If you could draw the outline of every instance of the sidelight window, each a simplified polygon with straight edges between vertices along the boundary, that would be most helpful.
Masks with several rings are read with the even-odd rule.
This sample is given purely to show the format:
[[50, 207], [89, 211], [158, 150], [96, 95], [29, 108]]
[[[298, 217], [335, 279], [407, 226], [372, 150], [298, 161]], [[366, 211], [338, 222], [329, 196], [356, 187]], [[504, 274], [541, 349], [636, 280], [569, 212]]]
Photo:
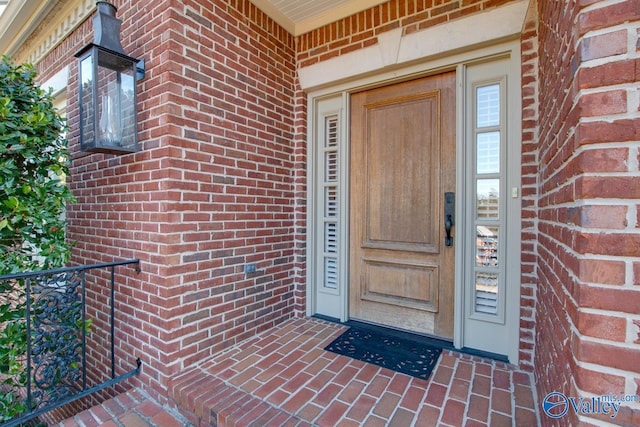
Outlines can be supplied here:
[[473, 228], [475, 232], [475, 261], [473, 265], [473, 313], [482, 316], [496, 317], [496, 320], [502, 317], [501, 301], [503, 300], [504, 286], [502, 237], [503, 238], [502, 212], [504, 173], [502, 162], [502, 157], [505, 132], [505, 125], [502, 112], [504, 86], [502, 81], [477, 84], [474, 89], [474, 106], [473, 143], [474, 163], [473, 182], [475, 197]]
[[338, 115], [332, 115], [324, 117], [324, 136], [323, 140], [324, 164], [324, 180], [323, 184], [324, 190], [324, 215], [323, 219], [324, 225], [324, 251], [323, 255], [324, 259], [324, 276], [323, 288], [334, 290], [338, 288], [338, 272], [339, 264], [338, 260], [339, 218], [339, 199], [338, 194], [339, 186], [339, 140]]

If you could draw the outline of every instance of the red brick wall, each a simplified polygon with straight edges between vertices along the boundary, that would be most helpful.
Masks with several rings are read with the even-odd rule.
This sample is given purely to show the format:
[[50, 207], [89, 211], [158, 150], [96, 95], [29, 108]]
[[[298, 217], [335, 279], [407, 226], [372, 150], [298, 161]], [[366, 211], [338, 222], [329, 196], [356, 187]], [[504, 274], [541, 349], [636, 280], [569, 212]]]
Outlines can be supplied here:
[[300, 89], [298, 80], [296, 79], [295, 93], [294, 128], [294, 174], [295, 226], [294, 239], [295, 263], [294, 267], [295, 287], [294, 311], [296, 316], [306, 316], [306, 287], [307, 282], [306, 257], [307, 198], [307, 178], [306, 174], [307, 166], [307, 136], [306, 132], [307, 116], [307, 101], [306, 94]]
[[534, 2], [529, 7], [521, 39], [522, 71], [522, 133], [521, 160], [522, 164], [521, 177], [522, 188], [521, 193], [522, 223], [521, 263], [520, 314], [520, 345], [519, 356], [521, 369], [533, 370], [535, 317], [537, 274], [536, 268], [537, 212], [538, 184], [537, 128], [538, 120], [538, 75], [537, 12]]
[[[540, 198], [539, 202], [538, 285], [535, 366], [540, 400], [550, 391], [559, 391], [570, 396], [613, 394], [639, 394], [640, 372], [640, 352], [637, 321], [640, 304], [640, 292], [637, 263], [640, 252], [640, 234], [638, 230], [638, 138], [640, 127], [638, 104], [640, 4], [638, 0], [623, 2], [574, 2], [569, 6], [556, 2], [538, 1], [540, 78], [539, 121]], [[640, 405], [636, 404], [622, 409], [615, 420], [615, 424], [635, 425], [640, 417]], [[576, 424], [575, 417], [567, 416], [559, 421]], [[542, 415], [543, 422], [550, 425], [552, 420]]]
[[[129, 55], [146, 59], [146, 78], [138, 83], [140, 153], [121, 156], [82, 153], [78, 151], [76, 68], [73, 54], [92, 39], [91, 21], [87, 21], [38, 65], [43, 81], [66, 64], [72, 64], [67, 96], [73, 163], [70, 185], [79, 202], [69, 208], [69, 238], [77, 241], [74, 262], [89, 263], [136, 257], [141, 259], [142, 273], [129, 272], [121, 277], [117, 291], [119, 324], [123, 341], [119, 348], [127, 369], [137, 356], [144, 361], [142, 380], [162, 394], [168, 377], [180, 369], [294, 315], [303, 309], [304, 294], [297, 288], [304, 274], [304, 262], [300, 260], [300, 215], [304, 215], [304, 185], [299, 171], [305, 160], [298, 133], [304, 118], [303, 98], [295, 91], [294, 39], [247, 0], [176, 1], [126, 0], [114, 2], [123, 21], [122, 45]], [[255, 262], [258, 271], [245, 275], [244, 265]]]
[[[567, 124], [567, 109], [571, 107], [572, 100], [563, 95], [564, 88], [568, 88], [573, 77], [571, 64], [575, 59], [566, 51], [565, 46], [575, 41], [566, 39], [572, 36], [572, 26], [577, 12], [558, 3], [538, 1], [539, 22], [538, 26], [539, 40], [539, 86], [553, 89], [539, 92], [539, 139], [540, 189], [539, 214], [538, 271], [536, 343], [535, 362], [539, 399], [552, 391], [558, 391], [570, 395], [575, 395], [569, 385], [573, 367], [569, 365], [571, 358], [571, 349], [566, 339], [571, 333], [571, 324], [563, 307], [565, 307], [563, 284], [567, 283], [567, 277], [556, 277], [564, 271], [564, 262], [555, 259], [561, 255], [559, 243], [562, 239], [557, 230], [557, 221], [544, 221], [545, 215], [552, 215], [555, 208], [554, 203], [548, 203], [553, 193], [561, 190], [562, 186], [544, 185], [550, 170], [557, 170], [557, 166], [549, 168], [549, 158], [560, 152], [558, 145], [562, 143], [569, 145], [566, 141], [558, 142], [556, 137], [559, 133], [561, 127]], [[560, 21], [564, 22], [563, 32], [556, 31], [556, 25]], [[564, 147], [565, 159], [574, 147]], [[550, 420], [541, 413], [542, 422]], [[576, 312], [574, 304], [570, 312]], [[578, 120], [574, 117], [572, 126]]]

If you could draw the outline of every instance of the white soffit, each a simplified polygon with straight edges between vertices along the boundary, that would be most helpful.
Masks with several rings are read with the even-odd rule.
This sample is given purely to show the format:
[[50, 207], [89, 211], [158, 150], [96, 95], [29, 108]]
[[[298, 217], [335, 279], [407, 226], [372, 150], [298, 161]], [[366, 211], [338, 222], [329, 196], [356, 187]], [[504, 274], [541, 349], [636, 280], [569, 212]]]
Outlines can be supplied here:
[[352, 15], [387, 1], [388, 0], [249, 0], [253, 3], [293, 35], [297, 36]]
[[529, 5], [529, 0], [520, 0], [506, 5], [419, 31], [404, 35], [402, 29], [396, 29], [380, 34], [376, 45], [365, 48], [299, 69], [300, 84], [303, 90], [308, 90], [389, 67], [396, 66], [431, 57], [513, 37], [521, 33]]

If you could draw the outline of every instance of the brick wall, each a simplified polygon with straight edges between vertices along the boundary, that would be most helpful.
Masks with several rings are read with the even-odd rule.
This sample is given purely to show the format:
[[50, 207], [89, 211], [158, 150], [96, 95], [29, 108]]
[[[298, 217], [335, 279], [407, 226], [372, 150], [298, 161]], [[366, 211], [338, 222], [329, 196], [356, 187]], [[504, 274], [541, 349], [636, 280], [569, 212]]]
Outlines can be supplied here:
[[[571, 396], [639, 394], [640, 368], [637, 362], [640, 358], [638, 327], [640, 292], [637, 260], [640, 253], [640, 240], [638, 210], [638, 140], [640, 121], [638, 88], [640, 59], [638, 36], [640, 29], [640, 1], [612, 2], [581, 1], [571, 3], [571, 7], [555, 2], [538, 1], [540, 81], [539, 114], [540, 137], [539, 142], [540, 176], [538, 263], [539, 278], [536, 335], [535, 369], [541, 400], [550, 391], [559, 391]], [[640, 418], [640, 405], [634, 404], [622, 409], [614, 422], [633, 426]], [[577, 423], [573, 416], [561, 420], [567, 423]], [[546, 424], [551, 424], [550, 419], [542, 416]]]
[[294, 172], [295, 229], [294, 235], [295, 241], [295, 256], [294, 275], [295, 281], [294, 308], [295, 316], [306, 316], [306, 290], [307, 286], [306, 249], [307, 205], [307, 178], [306, 174], [307, 166], [307, 135], [306, 131], [307, 117], [307, 101], [306, 94], [300, 89], [298, 80], [296, 79], [295, 93], [294, 128], [294, 151], [293, 155], [294, 167]]
[[527, 15], [521, 39], [522, 71], [522, 144], [521, 149], [522, 157], [521, 184], [522, 231], [521, 256], [520, 322], [520, 347], [519, 352], [520, 368], [533, 371], [534, 347], [535, 315], [537, 276], [536, 262], [538, 177], [538, 152], [537, 148], [538, 134], [538, 66], [537, 11], [535, 2], [531, 2]]
[[[142, 148], [139, 153], [121, 156], [82, 153], [78, 151], [76, 69], [73, 54], [92, 39], [91, 21], [87, 21], [38, 65], [43, 82], [66, 64], [72, 64], [67, 97], [73, 164], [70, 185], [79, 202], [69, 208], [69, 238], [76, 240], [74, 262], [89, 263], [132, 257], [141, 258], [142, 273], [126, 272], [119, 276], [117, 313], [124, 343], [118, 347], [127, 369], [137, 356], [144, 361], [142, 380], [162, 394], [168, 377], [180, 369], [303, 310], [304, 293], [295, 289], [305, 272], [300, 246], [304, 193], [300, 172], [304, 159], [300, 137], [294, 137], [304, 119], [303, 98], [295, 90], [294, 39], [247, 0], [177, 1], [114, 1], [123, 24], [122, 44], [128, 55], [146, 59], [146, 78], [139, 82], [139, 138]], [[245, 264], [256, 263], [256, 273], [245, 274]]]

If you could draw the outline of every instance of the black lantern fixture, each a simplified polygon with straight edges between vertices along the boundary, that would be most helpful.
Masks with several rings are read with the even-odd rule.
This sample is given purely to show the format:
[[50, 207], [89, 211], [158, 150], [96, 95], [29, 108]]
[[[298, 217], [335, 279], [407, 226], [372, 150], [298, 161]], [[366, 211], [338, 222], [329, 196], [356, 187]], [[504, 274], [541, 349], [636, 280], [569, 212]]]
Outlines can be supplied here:
[[120, 30], [122, 21], [115, 17], [116, 6], [104, 1], [97, 1], [97, 14], [93, 17], [94, 41], [86, 46], [75, 55], [78, 59], [78, 68], [80, 124], [80, 143], [82, 151], [122, 154], [135, 152], [139, 150], [137, 138], [137, 105], [136, 82], [144, 76], [144, 61], [130, 57], [125, 54], [120, 41]]

